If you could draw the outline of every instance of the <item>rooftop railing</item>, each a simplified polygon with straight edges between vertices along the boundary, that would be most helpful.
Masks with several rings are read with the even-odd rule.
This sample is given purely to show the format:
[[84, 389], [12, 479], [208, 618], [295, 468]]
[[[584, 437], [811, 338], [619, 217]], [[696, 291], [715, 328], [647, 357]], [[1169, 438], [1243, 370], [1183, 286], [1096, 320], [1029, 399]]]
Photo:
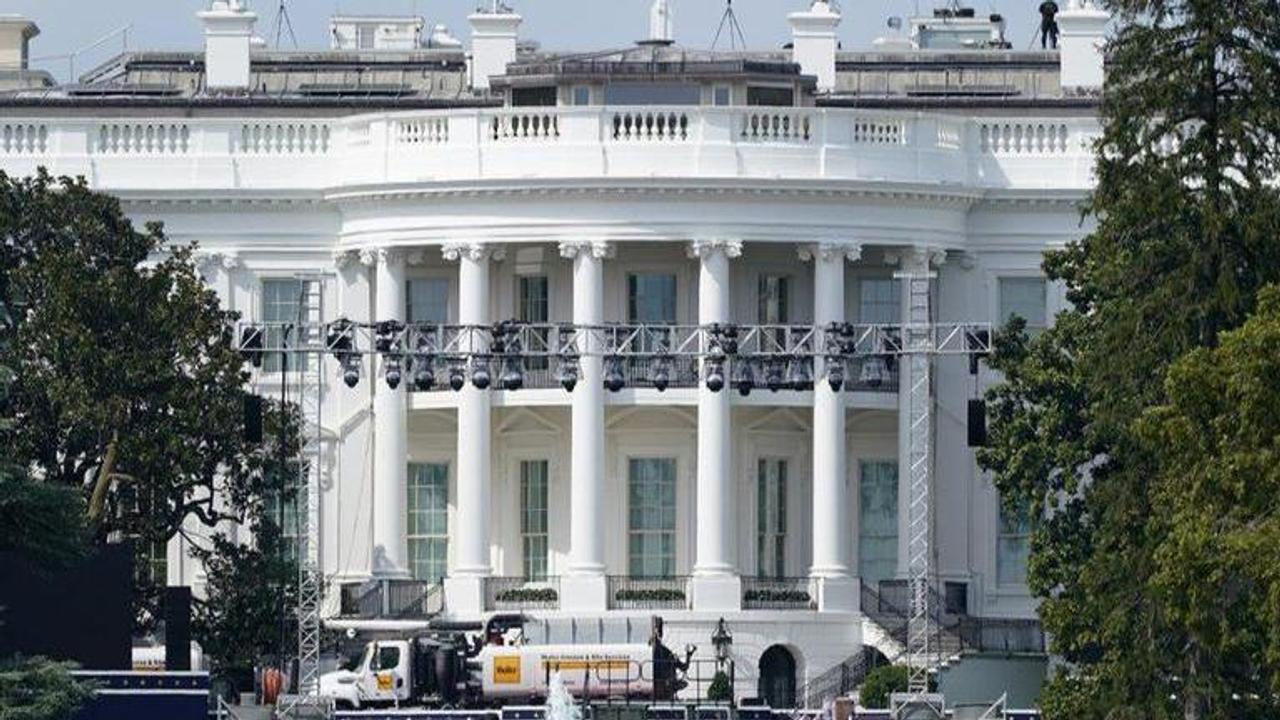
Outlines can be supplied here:
[[826, 180], [929, 186], [953, 191], [964, 187], [1089, 189], [1092, 185], [1093, 142], [1101, 130], [1092, 117], [979, 117], [837, 108], [691, 107], [466, 108], [462, 109], [361, 115], [338, 119], [292, 118], [93, 118], [9, 117], [0, 122], [0, 169], [22, 176], [44, 165], [57, 174], [83, 175], [101, 189], [237, 189], [334, 191], [382, 184], [431, 183], [485, 179], [642, 178], [743, 178], [772, 182]]

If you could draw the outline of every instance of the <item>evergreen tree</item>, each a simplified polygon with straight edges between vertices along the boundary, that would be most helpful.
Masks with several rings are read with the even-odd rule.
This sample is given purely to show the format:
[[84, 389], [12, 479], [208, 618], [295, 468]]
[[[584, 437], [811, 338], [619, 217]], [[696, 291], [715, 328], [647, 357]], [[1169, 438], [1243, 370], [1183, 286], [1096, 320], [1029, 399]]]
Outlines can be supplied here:
[[[1028, 581], [1042, 598], [1045, 627], [1072, 670], [1051, 683], [1044, 703], [1052, 718], [1228, 717], [1222, 698], [1260, 693], [1266, 684], [1256, 664], [1237, 664], [1207, 627], [1179, 610], [1187, 598], [1172, 602], [1159, 575], [1159, 554], [1166, 540], [1189, 530], [1161, 516], [1156, 478], [1172, 467], [1168, 450], [1139, 431], [1139, 417], [1168, 399], [1165, 377], [1171, 363], [1193, 348], [1216, 345], [1221, 333], [1241, 324], [1252, 310], [1261, 287], [1280, 278], [1280, 200], [1274, 187], [1280, 119], [1280, 14], [1275, 3], [1258, 0], [1112, 0], [1106, 3], [1118, 17], [1101, 109], [1104, 131], [1097, 148], [1097, 185], [1084, 210], [1097, 226], [1086, 238], [1046, 257], [1047, 276], [1065, 284], [1073, 308], [1057, 317], [1054, 328], [1030, 341], [1016, 325], [999, 337], [992, 363], [1006, 381], [991, 391], [991, 446], [978, 456], [1011, 508], [1028, 504], [1037, 519]], [[1207, 574], [1196, 597], [1205, 613], [1217, 612], [1232, 589], [1214, 585]]]

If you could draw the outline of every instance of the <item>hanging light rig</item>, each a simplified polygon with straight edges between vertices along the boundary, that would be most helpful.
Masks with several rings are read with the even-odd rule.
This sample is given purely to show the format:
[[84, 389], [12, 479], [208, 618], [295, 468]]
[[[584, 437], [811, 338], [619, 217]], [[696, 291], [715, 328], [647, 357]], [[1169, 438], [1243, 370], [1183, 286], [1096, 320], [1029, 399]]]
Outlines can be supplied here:
[[[413, 392], [429, 392], [442, 385], [457, 393], [468, 384], [479, 390], [520, 391], [528, 386], [528, 361], [541, 357], [554, 367], [553, 379], [565, 392], [573, 392], [582, 379], [581, 358], [586, 355], [602, 358], [604, 389], [617, 394], [631, 385], [663, 392], [674, 386], [687, 387], [700, 384], [712, 392], [735, 390], [744, 397], [762, 389], [771, 392], [812, 390], [814, 382], [825, 382], [834, 391], [881, 388], [893, 379], [893, 370], [904, 356], [920, 351], [903, 347], [904, 326], [836, 323], [822, 327], [713, 324], [705, 326], [532, 324], [509, 320], [486, 326], [416, 324], [390, 320], [363, 324], [343, 318], [315, 327], [298, 327], [294, 324], [239, 323], [236, 345], [247, 363], [258, 369], [267, 353], [329, 354], [336, 362], [340, 379], [353, 389], [366, 377], [364, 359], [371, 358], [369, 377], [394, 389], [404, 385]], [[964, 355], [972, 362], [991, 353], [991, 331], [989, 323], [934, 324], [930, 355]], [[283, 347], [286, 331], [295, 339]], [[821, 377], [814, 376], [821, 360]]]

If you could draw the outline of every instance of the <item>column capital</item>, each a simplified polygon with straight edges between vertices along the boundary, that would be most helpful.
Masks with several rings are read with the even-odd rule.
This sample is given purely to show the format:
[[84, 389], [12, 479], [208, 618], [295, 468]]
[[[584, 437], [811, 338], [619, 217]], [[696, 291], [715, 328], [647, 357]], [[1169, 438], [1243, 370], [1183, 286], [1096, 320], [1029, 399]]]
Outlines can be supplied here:
[[376, 267], [378, 260], [378, 251], [373, 248], [366, 248], [357, 251], [356, 255], [359, 262], [363, 266], [371, 268]]
[[394, 268], [398, 269], [404, 266], [408, 258], [408, 252], [402, 248], [388, 247], [376, 248], [376, 262], [389, 268]]
[[847, 242], [823, 242], [815, 244], [802, 245], [797, 248], [797, 254], [802, 262], [808, 262], [816, 259], [826, 263], [842, 258], [850, 262], [857, 262], [861, 259], [863, 247], [861, 243]]
[[900, 267], [904, 269], [909, 268], [929, 268], [944, 265], [947, 259], [947, 250], [931, 246], [914, 246], [903, 250], [886, 252], [884, 256], [886, 264]]
[[332, 252], [332, 259], [335, 266], [339, 271], [345, 271], [359, 264], [363, 264], [361, 261], [362, 251], [345, 249], [339, 249]]
[[491, 244], [476, 242], [454, 242], [441, 245], [442, 257], [447, 261], [458, 261], [464, 258], [477, 262], [491, 259], [495, 261], [502, 261], [505, 257], [506, 252], [504, 247]]
[[564, 241], [559, 244], [559, 254], [566, 259], [571, 259], [589, 253], [589, 257], [599, 260], [616, 258], [616, 244], [605, 241], [593, 241], [581, 240], [579, 241]]
[[702, 259], [721, 252], [729, 259], [734, 259], [740, 257], [743, 251], [743, 241], [717, 238], [715, 239], [702, 239], [691, 241], [687, 249], [687, 256], [693, 259]]
[[198, 272], [202, 275], [210, 275], [219, 271], [231, 272], [242, 267], [243, 263], [238, 253], [223, 251], [200, 251], [193, 256]]

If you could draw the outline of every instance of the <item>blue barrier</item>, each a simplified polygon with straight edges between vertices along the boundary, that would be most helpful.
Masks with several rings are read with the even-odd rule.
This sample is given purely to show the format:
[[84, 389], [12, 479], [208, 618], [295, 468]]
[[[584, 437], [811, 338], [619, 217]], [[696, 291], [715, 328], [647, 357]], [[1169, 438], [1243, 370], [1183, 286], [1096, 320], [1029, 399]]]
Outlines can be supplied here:
[[207, 720], [209, 704], [209, 675], [204, 672], [183, 672], [159, 673], [120, 671], [76, 671], [72, 675], [80, 680], [92, 682], [96, 687], [94, 698], [75, 716], [76, 720]]

